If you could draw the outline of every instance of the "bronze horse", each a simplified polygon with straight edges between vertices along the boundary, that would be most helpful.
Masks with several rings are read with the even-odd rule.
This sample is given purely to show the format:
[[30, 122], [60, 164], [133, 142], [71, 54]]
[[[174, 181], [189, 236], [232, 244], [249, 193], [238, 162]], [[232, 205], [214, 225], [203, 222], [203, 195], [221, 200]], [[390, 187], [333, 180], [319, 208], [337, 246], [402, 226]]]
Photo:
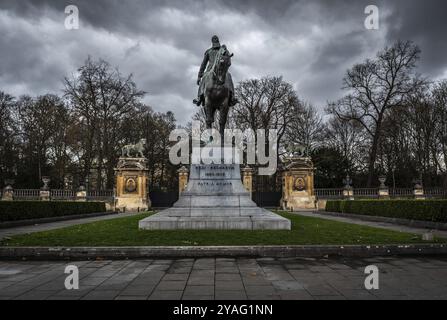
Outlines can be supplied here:
[[214, 63], [210, 71], [205, 73], [201, 81], [203, 82], [204, 90], [204, 108], [206, 125], [207, 129], [211, 129], [213, 124], [215, 121], [215, 114], [218, 109], [220, 113], [219, 126], [219, 131], [223, 140], [229, 109], [230, 89], [226, 83], [228, 71], [231, 65], [231, 59], [234, 55], [229, 53], [226, 47], [222, 46], [219, 50]]

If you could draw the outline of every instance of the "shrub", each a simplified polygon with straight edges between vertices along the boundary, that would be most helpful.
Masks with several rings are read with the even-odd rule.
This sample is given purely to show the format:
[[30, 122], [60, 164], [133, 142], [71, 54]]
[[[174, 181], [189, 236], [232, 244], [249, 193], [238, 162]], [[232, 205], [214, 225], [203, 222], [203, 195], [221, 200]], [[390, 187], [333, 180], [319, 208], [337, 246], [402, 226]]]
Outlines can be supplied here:
[[326, 202], [326, 211], [330, 212], [347, 213], [372, 216], [377, 216], [415, 220], [437, 222], [447, 222], [447, 200], [359, 200], [353, 201], [341, 200], [331, 201]]
[[99, 202], [76, 202], [42, 201], [0, 201], [0, 222], [15, 221], [33, 219], [58, 217], [65, 216], [95, 213], [106, 212], [105, 203]]

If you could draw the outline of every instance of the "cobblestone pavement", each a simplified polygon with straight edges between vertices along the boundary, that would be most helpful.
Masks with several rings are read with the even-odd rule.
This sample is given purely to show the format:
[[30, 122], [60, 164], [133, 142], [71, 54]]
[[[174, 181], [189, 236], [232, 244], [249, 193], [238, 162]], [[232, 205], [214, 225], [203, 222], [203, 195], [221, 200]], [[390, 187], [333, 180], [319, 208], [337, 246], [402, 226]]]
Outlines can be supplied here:
[[[281, 299], [290, 300], [319, 299], [447, 299], [447, 257], [431, 258], [397, 258], [384, 257], [365, 259], [275, 259], [271, 258], [253, 259], [193, 259], [171, 260], [105, 261], [67, 262], [16, 262], [4, 261], [0, 262], [0, 299], [98, 299], [107, 300], [111, 299], [188, 300], [212, 299], [221, 300], [254, 300]], [[380, 272], [380, 289], [375, 291], [367, 291], [364, 286], [365, 275], [364, 270], [367, 265], [376, 265]], [[66, 291], [64, 284], [66, 278], [65, 269], [68, 264], [79, 266], [80, 286], [79, 290]]]

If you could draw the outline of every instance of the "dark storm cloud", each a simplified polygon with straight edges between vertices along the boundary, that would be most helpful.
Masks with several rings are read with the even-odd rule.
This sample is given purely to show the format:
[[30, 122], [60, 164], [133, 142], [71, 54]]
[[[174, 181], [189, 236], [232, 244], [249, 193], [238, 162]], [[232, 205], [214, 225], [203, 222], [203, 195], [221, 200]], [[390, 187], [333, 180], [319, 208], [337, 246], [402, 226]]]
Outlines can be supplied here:
[[446, 17], [447, 11], [447, 1], [430, 0], [420, 1], [397, 0], [393, 2], [393, 16], [389, 16], [390, 26], [387, 36], [388, 42], [393, 42], [399, 39], [411, 40], [418, 44], [422, 50], [422, 58], [420, 65], [422, 71], [434, 77], [443, 75], [447, 76], [446, 72], [447, 60], [447, 43], [446, 39], [447, 27], [447, 21]]
[[[149, 93], [145, 101], [161, 111], [173, 110], [181, 122], [186, 122], [194, 111], [191, 101], [196, 92], [195, 79], [204, 51], [209, 45], [211, 34], [218, 34], [235, 54], [232, 70], [234, 81], [267, 75], [281, 75], [295, 86], [301, 97], [323, 108], [327, 100], [333, 100], [344, 94], [340, 89], [344, 72], [352, 65], [374, 55], [380, 49], [398, 39], [412, 40], [419, 44], [423, 52], [419, 72], [431, 77], [447, 76], [447, 42], [443, 41], [447, 30], [447, 21], [443, 16], [447, 8], [445, 0], [412, 1], [408, 0], [381, 1], [363, 0], [338, 1], [330, 0], [311, 1], [227, 0], [132, 1], [114, 0], [72, 0], [68, 1], [30, 0], [1, 0], [0, 5], [0, 89], [16, 95], [28, 93], [34, 95], [50, 92], [61, 92], [63, 77], [75, 72], [88, 55], [106, 60], [126, 74], [133, 73], [138, 86]], [[381, 11], [381, 27], [379, 31], [369, 31], [364, 28], [365, 6], [376, 3]], [[64, 30], [64, 9], [69, 3], [79, 6], [81, 29], [76, 31]]]

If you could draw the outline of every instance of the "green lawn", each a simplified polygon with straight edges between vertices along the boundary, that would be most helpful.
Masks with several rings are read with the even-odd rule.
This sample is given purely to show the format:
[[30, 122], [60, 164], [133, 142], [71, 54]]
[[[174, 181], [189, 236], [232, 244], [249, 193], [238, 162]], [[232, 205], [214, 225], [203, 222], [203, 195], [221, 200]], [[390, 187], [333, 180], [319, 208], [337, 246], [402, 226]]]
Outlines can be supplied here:
[[[304, 217], [286, 213], [279, 213], [292, 221], [292, 231], [142, 231], [138, 229], [138, 221], [150, 215], [146, 213], [141, 215], [97, 222], [50, 231], [18, 236], [3, 242], [1, 246], [159, 246], [163, 245], [172, 246], [201, 246], [224, 245], [318, 245], [391, 244], [402, 244], [421, 243], [420, 236], [412, 234], [397, 232], [357, 225], [331, 221], [317, 218]], [[447, 242], [443, 239], [437, 239], [436, 242]]]

